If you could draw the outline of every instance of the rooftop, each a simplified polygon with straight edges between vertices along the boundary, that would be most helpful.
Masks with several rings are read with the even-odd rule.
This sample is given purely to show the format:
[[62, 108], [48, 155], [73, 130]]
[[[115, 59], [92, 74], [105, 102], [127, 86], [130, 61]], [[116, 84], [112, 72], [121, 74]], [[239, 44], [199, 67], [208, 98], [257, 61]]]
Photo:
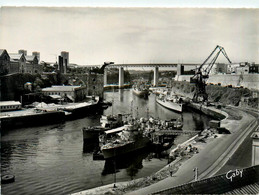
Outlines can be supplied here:
[[10, 58], [15, 60], [19, 60], [22, 56], [24, 54], [13, 53], [9, 53]]
[[[192, 182], [178, 186], [158, 192], [154, 193], [157, 194], [220, 194], [224, 193], [231, 194], [257, 194], [259, 191], [259, 165], [258, 165], [246, 168], [243, 169], [242, 175], [243, 176], [239, 175], [235, 177], [232, 177], [232, 181], [229, 177], [229, 172], [227, 173], [216, 176], [198, 181]], [[233, 170], [232, 174], [237, 170]]]
[[4, 52], [5, 50], [4, 49], [0, 49], [0, 57]]
[[5, 106], [16, 105], [20, 105], [22, 104], [18, 101], [0, 101], [0, 106]]
[[33, 61], [36, 56], [32, 55], [28, 55], [24, 57], [27, 59], [25, 60], [29, 61]]
[[43, 88], [42, 91], [76, 91], [74, 90], [82, 87], [80, 86], [68, 86], [58, 85], [54, 85], [51, 87]]

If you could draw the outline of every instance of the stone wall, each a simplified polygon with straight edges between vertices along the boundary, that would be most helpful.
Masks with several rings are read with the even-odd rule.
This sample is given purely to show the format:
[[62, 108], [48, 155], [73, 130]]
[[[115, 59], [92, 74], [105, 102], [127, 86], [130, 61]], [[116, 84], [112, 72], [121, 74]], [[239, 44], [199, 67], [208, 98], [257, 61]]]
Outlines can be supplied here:
[[175, 77], [175, 81], [186, 81], [190, 82], [190, 78], [194, 75], [176, 75]]
[[25, 93], [24, 84], [27, 82], [31, 82], [32, 84], [35, 80], [36, 76], [34, 75], [28, 74], [24, 74], [19, 73], [15, 74], [6, 76], [1, 76], [0, 79], [0, 85], [1, 91], [0, 96], [0, 100], [3, 101], [13, 100], [20, 101], [20, 99], [21, 95]]
[[103, 96], [104, 79], [104, 75], [102, 74], [97, 73], [93, 73], [87, 72], [89, 73], [81, 74], [68, 74], [64, 75], [67, 79], [69, 84], [75, 85], [79, 85], [86, 86], [87, 94], [89, 96], [95, 95], [100, 97], [102, 100]]
[[220, 83], [222, 87], [223, 86], [226, 86], [231, 85], [234, 87], [242, 87], [254, 90], [259, 90], [259, 74], [238, 74], [240, 75], [234, 74], [224, 74], [220, 75], [210, 75], [208, 81], [207, 79], [207, 83], [211, 83], [216, 84]]
[[[226, 86], [231, 85], [234, 87], [242, 87], [247, 88], [253, 90], [259, 90], [259, 74], [220, 74], [216, 75], [209, 75], [209, 79], [207, 81], [208, 84], [219, 84], [222, 86]], [[190, 81], [190, 77], [194, 76], [192, 75], [176, 75], [175, 80], [176, 81]]]
[[103, 96], [103, 90], [104, 82], [104, 78], [103, 74], [94, 73], [90, 73], [87, 80], [87, 91], [88, 95], [96, 95], [100, 97], [102, 100]]

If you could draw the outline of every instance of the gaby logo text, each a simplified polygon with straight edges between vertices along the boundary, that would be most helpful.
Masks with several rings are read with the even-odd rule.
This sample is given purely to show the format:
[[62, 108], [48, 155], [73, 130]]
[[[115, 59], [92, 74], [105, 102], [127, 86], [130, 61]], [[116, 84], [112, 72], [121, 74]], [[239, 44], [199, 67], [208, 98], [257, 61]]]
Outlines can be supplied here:
[[237, 169], [235, 170], [231, 170], [226, 173], [226, 178], [230, 180], [231, 180], [232, 183], [233, 178], [238, 177], [236, 176], [242, 177], [243, 173], [243, 170], [239, 170]]

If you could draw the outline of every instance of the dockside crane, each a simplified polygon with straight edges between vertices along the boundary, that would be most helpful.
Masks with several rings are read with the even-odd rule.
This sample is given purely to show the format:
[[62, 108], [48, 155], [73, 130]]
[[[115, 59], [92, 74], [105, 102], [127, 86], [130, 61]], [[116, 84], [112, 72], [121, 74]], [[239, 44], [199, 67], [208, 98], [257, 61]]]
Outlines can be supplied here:
[[[199, 66], [194, 75], [190, 80], [190, 83], [194, 83], [196, 86], [195, 92], [193, 98], [193, 102], [198, 102], [202, 101], [203, 102], [207, 102], [208, 98], [208, 94], [206, 92], [206, 82], [209, 77], [209, 74], [218, 57], [220, 54], [221, 53], [225, 56], [229, 63], [231, 63], [230, 59], [228, 57], [226, 52], [223, 47], [222, 47], [218, 45], [215, 48], [203, 63]], [[211, 60], [208, 64], [208, 62], [211, 58]], [[214, 54], [214, 58], [213, 56]]]

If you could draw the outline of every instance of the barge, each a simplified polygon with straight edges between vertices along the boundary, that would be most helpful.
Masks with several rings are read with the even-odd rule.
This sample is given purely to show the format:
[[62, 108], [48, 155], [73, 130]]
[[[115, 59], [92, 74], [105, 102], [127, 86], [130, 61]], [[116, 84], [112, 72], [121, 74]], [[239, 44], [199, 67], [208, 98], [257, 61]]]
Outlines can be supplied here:
[[4, 112], [2, 112], [0, 117], [1, 123], [1, 130], [6, 130], [11, 128], [15, 128], [33, 126], [37, 126], [51, 124], [59, 123], [64, 121], [65, 119], [65, 113], [62, 111], [43, 111], [35, 109], [26, 109], [26, 110]]

